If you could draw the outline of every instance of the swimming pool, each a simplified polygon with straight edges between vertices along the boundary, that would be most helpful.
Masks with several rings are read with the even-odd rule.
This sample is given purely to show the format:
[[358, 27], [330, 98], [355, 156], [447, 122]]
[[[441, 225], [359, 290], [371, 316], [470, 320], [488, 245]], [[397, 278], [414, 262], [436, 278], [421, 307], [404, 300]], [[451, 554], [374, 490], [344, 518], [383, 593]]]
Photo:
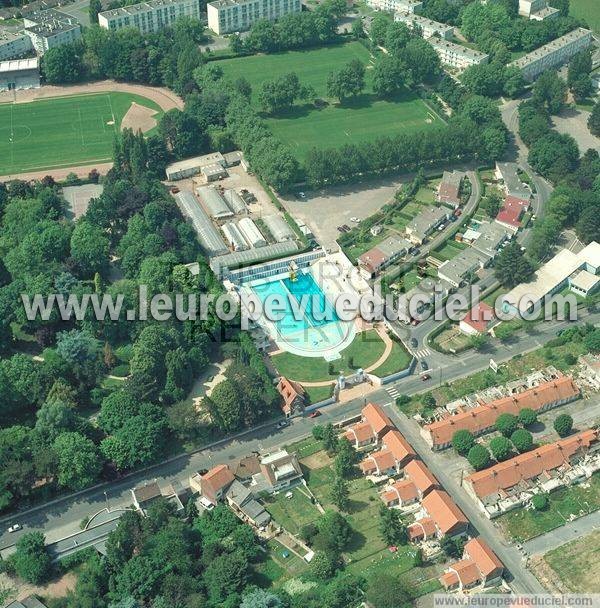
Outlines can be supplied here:
[[248, 285], [267, 309], [276, 300], [280, 320], [265, 320], [264, 324], [269, 330], [272, 337], [282, 349], [306, 356], [324, 356], [334, 353], [347, 345], [348, 339], [354, 335], [354, 323], [340, 320], [336, 313], [335, 308], [309, 271], [297, 273], [293, 279], [288, 273], [279, 276], [253, 282]]

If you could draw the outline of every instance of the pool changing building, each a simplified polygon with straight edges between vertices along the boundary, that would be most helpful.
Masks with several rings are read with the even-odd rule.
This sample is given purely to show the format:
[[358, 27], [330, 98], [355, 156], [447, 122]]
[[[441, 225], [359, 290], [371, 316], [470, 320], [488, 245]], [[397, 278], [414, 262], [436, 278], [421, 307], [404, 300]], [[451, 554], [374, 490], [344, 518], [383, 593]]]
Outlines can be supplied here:
[[0, 62], [0, 91], [5, 91], [27, 89], [40, 88], [40, 81], [39, 60], [36, 56], [36, 58], [5, 61]]

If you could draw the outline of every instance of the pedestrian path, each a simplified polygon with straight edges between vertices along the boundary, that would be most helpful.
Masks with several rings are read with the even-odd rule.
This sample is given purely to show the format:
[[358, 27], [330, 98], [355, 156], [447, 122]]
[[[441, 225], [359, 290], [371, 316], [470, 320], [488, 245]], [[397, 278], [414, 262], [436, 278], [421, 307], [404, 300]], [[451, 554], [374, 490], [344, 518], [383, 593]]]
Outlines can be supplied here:
[[425, 357], [431, 354], [432, 350], [426, 347], [421, 349], [411, 351], [415, 358], [420, 359]]

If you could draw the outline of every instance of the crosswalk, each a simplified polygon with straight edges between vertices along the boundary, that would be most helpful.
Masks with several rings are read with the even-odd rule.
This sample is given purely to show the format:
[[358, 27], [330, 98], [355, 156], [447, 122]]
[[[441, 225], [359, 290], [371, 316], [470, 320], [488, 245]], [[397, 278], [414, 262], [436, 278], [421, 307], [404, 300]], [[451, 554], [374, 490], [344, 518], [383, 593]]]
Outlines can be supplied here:
[[412, 353], [416, 359], [421, 359], [431, 354], [431, 350], [426, 347], [418, 350], [413, 350]]
[[389, 386], [391, 387], [386, 387], [386, 391], [390, 396], [394, 401], [401, 394], [397, 387], [393, 386]]

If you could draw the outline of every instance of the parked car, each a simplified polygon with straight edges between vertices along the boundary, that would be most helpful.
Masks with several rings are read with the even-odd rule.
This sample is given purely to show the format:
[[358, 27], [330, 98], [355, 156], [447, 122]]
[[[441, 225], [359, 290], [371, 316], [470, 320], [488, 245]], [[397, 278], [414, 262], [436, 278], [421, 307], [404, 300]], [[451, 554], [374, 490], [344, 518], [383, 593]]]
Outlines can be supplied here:
[[337, 229], [340, 233], [344, 233], [345, 232], [341, 226], [337, 226]]
[[311, 412], [309, 416], [311, 418], [316, 418], [320, 416], [321, 416], [322, 412], [320, 410], [316, 410], [312, 412]]
[[345, 232], [349, 232], [351, 230], [349, 226], [347, 224], [344, 224], [343, 226], [342, 224], [342, 228]]
[[171, 187], [170, 191], [172, 194], [176, 194], [180, 192], [180, 189], [178, 187], [174, 186], [172, 187]]
[[422, 374], [421, 377], [421, 381], [426, 381], [430, 379], [432, 377], [428, 374]]
[[22, 527], [20, 524], [16, 523], [14, 524], [8, 528], [8, 532], [11, 533], [13, 533], [22, 529]]
[[411, 347], [417, 347], [418, 345], [418, 340], [416, 338], [412, 338], [411, 337], [410, 342]]
[[429, 369], [429, 367], [426, 361], [425, 360], [421, 360], [420, 363], [421, 369], [424, 370], [424, 371]]
[[350, 216], [350, 221], [355, 223], [359, 223], [360, 221], [359, 217], [353, 216], [351, 218]]
[[280, 429], [283, 428], [287, 427], [289, 425], [289, 421], [287, 420], [283, 420], [277, 423], [276, 428]]

